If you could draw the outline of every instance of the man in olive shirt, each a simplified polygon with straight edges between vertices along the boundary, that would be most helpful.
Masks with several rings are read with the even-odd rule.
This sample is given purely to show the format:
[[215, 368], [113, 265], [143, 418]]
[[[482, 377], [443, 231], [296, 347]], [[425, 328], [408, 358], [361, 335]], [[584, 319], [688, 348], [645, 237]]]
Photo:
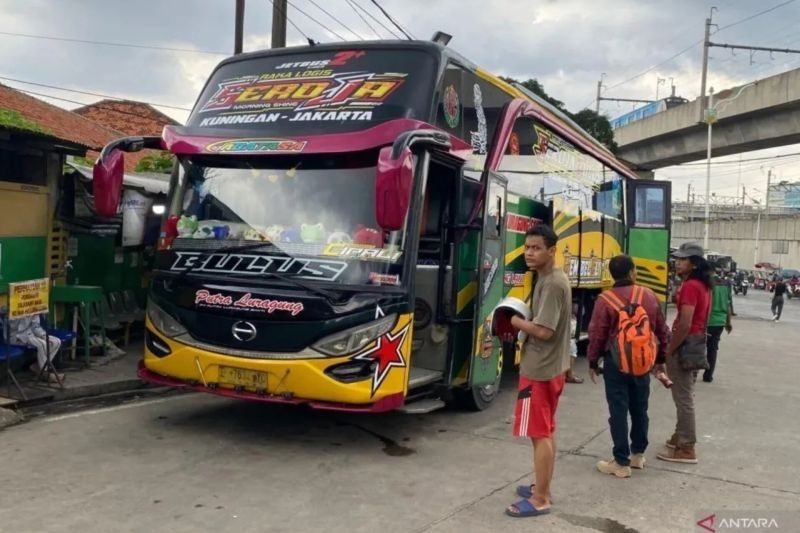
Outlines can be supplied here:
[[511, 325], [527, 334], [527, 339], [523, 345], [518, 398], [515, 411], [514, 435], [532, 438], [533, 458], [536, 484], [519, 486], [516, 493], [525, 498], [507, 508], [506, 513], [515, 517], [535, 516], [549, 513], [551, 505], [550, 486], [553, 476], [556, 451], [554, 436], [558, 401], [565, 383], [565, 372], [570, 368], [570, 324], [572, 300], [569, 281], [564, 271], [554, 265], [558, 236], [549, 226], [540, 225], [527, 230], [524, 257], [527, 266], [536, 272], [537, 279], [533, 290], [532, 309], [532, 322], [516, 315], [511, 320]]

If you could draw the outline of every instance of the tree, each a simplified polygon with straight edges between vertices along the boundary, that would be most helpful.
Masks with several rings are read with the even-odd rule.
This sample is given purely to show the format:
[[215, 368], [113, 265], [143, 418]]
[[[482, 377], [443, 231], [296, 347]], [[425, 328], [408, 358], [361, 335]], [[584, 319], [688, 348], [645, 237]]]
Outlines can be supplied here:
[[501, 77], [502, 80], [512, 85], [518, 83], [527, 89], [543, 99], [558, 109], [567, 113], [568, 113], [563, 102], [548, 95], [542, 85], [534, 78], [530, 78], [522, 82], [510, 77]]
[[135, 168], [135, 172], [144, 172], [171, 173], [175, 159], [173, 155], [167, 152], [158, 152], [157, 154], [145, 156], [138, 163]]
[[542, 84], [537, 80], [532, 78], [522, 82], [510, 77], [500, 77], [505, 81], [510, 84], [518, 83], [558, 109], [563, 112], [596, 139], [607, 147], [614, 153], [617, 149], [617, 145], [614, 141], [614, 137], [613, 130], [606, 116], [597, 114], [594, 110], [585, 109], [575, 114], [568, 111], [563, 102], [547, 94]]
[[613, 152], [617, 151], [618, 146], [614, 140], [614, 132], [606, 116], [597, 113], [593, 110], [589, 109], [584, 109], [573, 115], [571, 115], [573, 120], [597, 140], [603, 144]]

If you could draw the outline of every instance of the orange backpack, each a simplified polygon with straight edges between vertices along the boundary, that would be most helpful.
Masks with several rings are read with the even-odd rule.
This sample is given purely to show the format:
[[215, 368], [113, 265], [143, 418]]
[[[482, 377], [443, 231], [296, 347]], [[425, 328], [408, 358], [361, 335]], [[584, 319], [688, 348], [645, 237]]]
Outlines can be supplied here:
[[652, 330], [649, 317], [642, 304], [644, 289], [634, 285], [630, 303], [625, 303], [611, 290], [603, 292], [600, 296], [618, 312], [617, 339], [611, 343], [611, 354], [621, 373], [636, 376], [642, 376], [648, 373], [654, 366], [657, 353], [657, 340]]

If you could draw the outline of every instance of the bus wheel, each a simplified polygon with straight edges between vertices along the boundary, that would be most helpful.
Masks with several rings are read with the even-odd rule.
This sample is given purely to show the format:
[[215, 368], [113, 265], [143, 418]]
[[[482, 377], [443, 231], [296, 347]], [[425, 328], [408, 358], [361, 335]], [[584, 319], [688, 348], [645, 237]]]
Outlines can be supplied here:
[[487, 409], [498, 395], [500, 386], [500, 375], [493, 384], [482, 386], [477, 386], [465, 389], [458, 389], [454, 391], [454, 396], [459, 406], [472, 411], [481, 411]]

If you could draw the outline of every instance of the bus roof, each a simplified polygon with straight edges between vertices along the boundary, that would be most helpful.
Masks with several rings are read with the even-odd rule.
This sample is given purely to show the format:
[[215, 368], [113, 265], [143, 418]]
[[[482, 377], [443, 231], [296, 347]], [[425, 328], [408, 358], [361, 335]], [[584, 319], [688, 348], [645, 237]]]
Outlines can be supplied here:
[[575, 130], [587, 141], [610, 155], [610, 150], [587, 132], [564, 113], [539, 96], [520, 85], [511, 85], [505, 82], [497, 76], [482, 68], [453, 49], [432, 41], [412, 40], [374, 40], [376, 41], [345, 42], [298, 46], [275, 49], [262, 50], [235, 55], [221, 61], [216, 68], [232, 63], [266, 57], [271, 57], [285, 55], [296, 55], [312, 51], [317, 52], [359, 49], [411, 49], [423, 51], [436, 56], [442, 60], [443, 66], [449, 58], [464, 67], [477, 72], [483, 77], [509, 94], [531, 100], [547, 114], [562, 123], [565, 127]]
[[[430, 55], [439, 60], [439, 70], [437, 77], [441, 75], [448, 62], [451, 61], [473, 72], [482, 79], [515, 98], [521, 98], [531, 101], [539, 113], [548, 119], [551, 124], [572, 134], [573, 141], [586, 152], [601, 152], [603, 158], [620, 172], [634, 178], [634, 172], [621, 160], [615, 157], [610, 150], [587, 132], [561, 111], [520, 85], [515, 86], [505, 82], [497, 76], [483, 69], [454, 50], [433, 41], [409, 40], [380, 40], [375, 41], [344, 42], [290, 47], [250, 52], [236, 55], [225, 59], [216, 66], [215, 72], [223, 66], [266, 58], [301, 55], [311, 53], [338, 52], [360, 50], [416, 50]], [[195, 128], [185, 128], [182, 133], [187, 134]], [[213, 79], [211, 75], [207, 84]], [[196, 106], [201, 102], [199, 97]]]

